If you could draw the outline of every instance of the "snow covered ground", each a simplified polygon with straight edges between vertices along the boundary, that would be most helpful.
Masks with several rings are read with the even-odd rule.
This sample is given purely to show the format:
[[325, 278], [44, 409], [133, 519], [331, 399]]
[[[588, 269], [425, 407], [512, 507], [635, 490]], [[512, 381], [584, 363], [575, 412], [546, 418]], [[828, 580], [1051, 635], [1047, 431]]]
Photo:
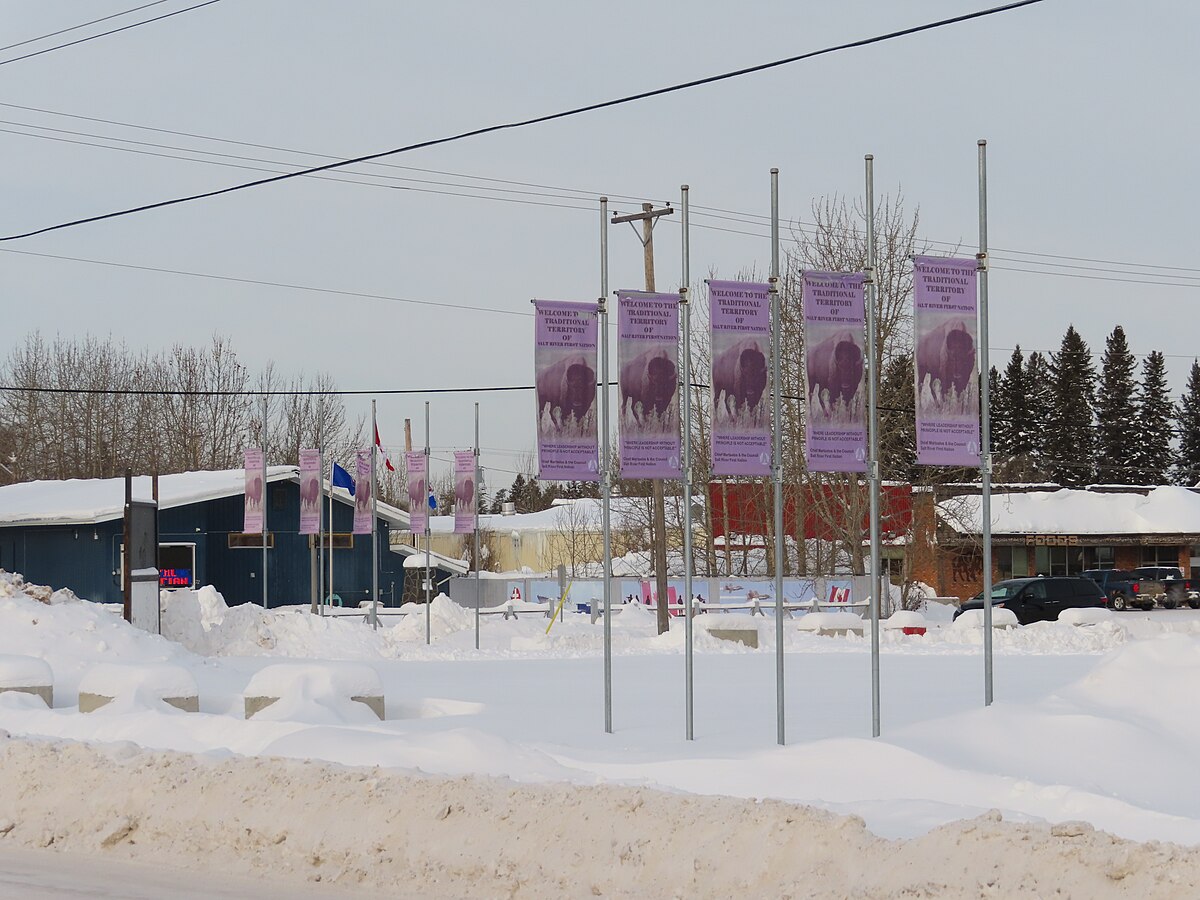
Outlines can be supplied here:
[[[932, 608], [927, 635], [882, 632], [882, 738], [870, 738], [869, 637], [817, 637], [785, 622], [787, 746], [776, 746], [774, 623], [771, 618], [711, 614], [695, 620], [695, 741], [684, 741], [683, 622], [658, 637], [651, 613], [633, 605], [613, 616], [613, 735], [603, 733], [602, 628], [578, 613], [552, 625], [535, 613], [482, 619], [481, 650], [474, 650], [474, 614], [442, 599], [431, 609], [432, 645], [426, 646], [424, 610], [373, 630], [359, 620], [311, 617], [306, 611], [229, 607], [211, 590], [168, 596], [162, 637], [140, 634], [107, 610], [61, 592], [40, 603], [15, 576], [0, 574], [0, 653], [41, 657], [54, 671], [54, 709], [29, 694], [0, 693], [0, 752], [6, 772], [37, 773], [37, 756], [56, 756], [57, 779], [83, 779], [65, 795], [78, 797], [92, 772], [112, 767], [45, 739], [102, 744], [99, 758], [159, 769], [190, 765], [142, 749], [200, 754], [201, 766], [232, 766], [240, 756], [329, 761], [409, 780], [402, 796], [417, 796], [413, 775], [467, 777], [478, 793], [491, 775], [532, 799], [572, 785], [571, 803], [600, 789], [635, 792], [637, 810], [655, 788], [678, 794], [781, 800], [860, 817], [867, 828], [788, 806], [786, 816], [806, 841], [817, 841], [814, 829], [855, 832], [845, 845], [905, 837], [913, 846], [963, 847], [966, 834], [997, 830], [996, 815], [1020, 830], [1010, 840], [1085, 841], [1102, 859], [1143, 861], [1100, 876], [1106, 889], [1186, 897], [1200, 875], [1200, 792], [1194, 791], [1194, 762], [1200, 747], [1200, 613], [1186, 610], [1128, 613], [1087, 625], [1048, 623], [995, 632], [995, 705], [984, 709], [980, 629], [949, 624], [949, 608]], [[88, 715], [76, 711], [80, 684], [94, 665], [179, 666], [199, 687], [200, 713], [184, 713], [137, 689]], [[97, 850], [135, 843], [116, 808], [87, 826], [101, 836], [80, 845], [68, 827], [55, 841], [31, 797], [0, 790], [0, 841]], [[345, 696], [337, 677], [312, 678], [312, 662], [322, 660], [355, 661], [375, 670], [386, 694], [386, 720]], [[243, 693], [258, 671], [289, 659], [301, 661], [291, 694], [244, 721]], [[303, 795], [304, 772], [281, 761], [262, 760], [254, 776]], [[704, 627], [717, 621], [758, 628], [758, 650], [710, 637]], [[555, 841], [569, 846], [614, 826], [583, 811]], [[357, 812], [342, 813], [305, 841], [332, 840], [328, 832], [354, 833]], [[1091, 826], [1132, 841], [1175, 841], [1184, 849], [1128, 845], [1091, 834]], [[345, 861], [332, 875], [368, 886], [385, 886]], [[424, 885], [417, 895], [454, 895], [462, 887], [451, 879]], [[539, 897], [588, 885], [548, 881]], [[767, 815], [759, 805], [740, 809], [739, 816]], [[1099, 895], [1090, 883], [1074, 882], [1076, 892]], [[933, 885], [972, 889], [946, 877]], [[731, 815], [714, 799], [711, 815]], [[312, 790], [332, 777], [323, 769]]]

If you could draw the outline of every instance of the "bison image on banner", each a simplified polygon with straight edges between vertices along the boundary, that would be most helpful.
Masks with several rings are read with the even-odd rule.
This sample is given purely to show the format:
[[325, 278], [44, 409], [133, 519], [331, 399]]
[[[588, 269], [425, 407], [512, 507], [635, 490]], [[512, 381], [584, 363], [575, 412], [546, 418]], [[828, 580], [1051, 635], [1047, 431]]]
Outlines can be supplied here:
[[414, 534], [426, 531], [428, 510], [427, 505], [427, 462], [423, 451], [406, 451], [406, 463], [407, 492], [409, 504], [410, 530]]
[[455, 451], [455, 482], [454, 533], [471, 533], [474, 529], [474, 520], [476, 507], [475, 458], [473, 451]]
[[618, 295], [619, 447], [621, 477], [662, 479], [681, 477], [681, 451], [678, 385], [679, 375], [679, 295], [621, 291]]
[[802, 282], [802, 305], [805, 343], [807, 419], [806, 436], [806, 457], [810, 471], [837, 472], [866, 472], [867, 434], [865, 422], [864, 337], [865, 319], [864, 276], [859, 273], [804, 272]]
[[245, 469], [244, 533], [253, 534], [261, 534], [264, 530], [265, 461], [264, 451], [259, 448], [251, 448], [244, 451]]
[[917, 459], [918, 464], [979, 466], [980, 462], [979, 414], [979, 382], [976, 352], [977, 342], [977, 260], [918, 256], [914, 258], [914, 320]]
[[553, 301], [535, 301], [535, 369], [539, 478], [545, 480], [598, 481], [597, 366], [597, 304]]
[[715, 475], [766, 476], [771, 474], [771, 424], [767, 389], [770, 363], [770, 293], [768, 284], [708, 280], [711, 326], [712, 470]]
[[322, 488], [321, 490], [322, 471], [321, 451], [317, 449], [301, 449], [299, 453], [300, 471], [300, 534], [318, 534], [320, 530]]
[[356, 484], [353, 529], [353, 534], [369, 534], [373, 532], [372, 502], [374, 492], [374, 483], [370, 450], [358, 450], [356, 454]]

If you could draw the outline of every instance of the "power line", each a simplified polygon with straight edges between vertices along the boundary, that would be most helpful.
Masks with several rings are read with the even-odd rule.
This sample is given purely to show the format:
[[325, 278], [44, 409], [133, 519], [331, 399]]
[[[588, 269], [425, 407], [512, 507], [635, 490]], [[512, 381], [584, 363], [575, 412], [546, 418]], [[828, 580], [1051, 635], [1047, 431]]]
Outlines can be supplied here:
[[201, 3], [152, 18], [132, 23], [118, 28], [65, 43], [46, 48], [20, 56], [0, 61], [0, 66], [27, 59], [117, 33], [165, 19], [220, 2], [220, 0], [207, 0]]
[[[988, 16], [1040, 3], [1045, 0], [1017, 0], [1008, 4], [845, 43], [737, 70], [513, 122], [481, 127], [452, 135], [410, 144], [389, 150], [365, 155], [228, 187], [65, 222], [19, 234], [0, 237], [0, 241], [12, 241], [54, 231], [244, 190], [301, 176], [326, 171], [419, 149], [442, 145], [478, 136], [540, 124], [626, 104], [760, 72], [844, 50], [858, 48]], [[202, 6], [219, 1], [207, 0]]]
[[150, 3], [69, 27], [14, 43], [0, 48], [0, 52], [2, 52], [72, 31], [117, 18], [166, 2], [168, 0], [156, 0]]

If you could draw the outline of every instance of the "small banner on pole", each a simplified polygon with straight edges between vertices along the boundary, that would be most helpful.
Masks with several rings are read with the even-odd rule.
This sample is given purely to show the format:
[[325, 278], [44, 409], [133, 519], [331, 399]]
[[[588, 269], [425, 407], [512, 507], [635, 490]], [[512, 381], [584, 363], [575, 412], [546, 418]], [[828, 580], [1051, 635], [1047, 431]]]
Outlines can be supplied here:
[[322, 464], [320, 449], [301, 449], [299, 453], [300, 471], [300, 534], [317, 534], [320, 528]]
[[860, 273], [804, 272], [802, 280], [802, 306], [805, 350], [807, 423], [806, 432], [806, 457], [809, 471], [836, 472], [866, 472], [867, 432], [865, 421], [864, 340], [865, 319], [864, 276]]
[[535, 369], [539, 478], [545, 480], [599, 481], [596, 397], [597, 393], [598, 304], [535, 300]]
[[406, 451], [406, 465], [407, 489], [409, 504], [410, 528], [411, 533], [422, 533], [426, 530], [428, 512], [427, 501], [427, 473], [426, 458], [423, 451]]
[[264, 451], [260, 448], [249, 448], [244, 451], [245, 469], [245, 487], [244, 522], [243, 533], [260, 534], [264, 531], [264, 503], [266, 476]]
[[678, 295], [621, 291], [618, 296], [619, 450], [622, 478], [674, 479], [681, 477], [681, 447], [678, 385], [680, 323]]
[[358, 450], [356, 454], [356, 485], [353, 530], [353, 534], [369, 534], [373, 532], [372, 502], [375, 487], [373, 476], [370, 450]]
[[917, 463], [925, 465], [980, 466], [979, 407], [979, 375], [977, 361], [977, 260], [918, 256], [914, 260], [914, 320]]
[[473, 451], [455, 451], [455, 482], [454, 533], [471, 533], [474, 529], [476, 501], [475, 466], [475, 456]]
[[767, 390], [771, 360], [770, 311], [770, 289], [769, 284], [708, 280], [711, 328], [712, 470], [714, 475], [767, 476], [771, 474], [771, 424]]

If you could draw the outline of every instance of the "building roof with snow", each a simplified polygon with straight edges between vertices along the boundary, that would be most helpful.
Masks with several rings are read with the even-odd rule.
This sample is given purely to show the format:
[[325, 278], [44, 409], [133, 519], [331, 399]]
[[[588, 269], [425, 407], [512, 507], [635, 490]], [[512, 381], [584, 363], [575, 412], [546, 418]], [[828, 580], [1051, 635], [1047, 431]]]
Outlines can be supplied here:
[[[1126, 536], [1165, 535], [1200, 536], [1200, 495], [1185, 487], [1162, 486], [1144, 492], [1132, 490], [1118, 493], [1066, 489], [1051, 491], [993, 493], [991, 500], [992, 536], [1039, 534], [1058, 534], [1086, 536]], [[981, 496], [967, 495], [942, 501], [937, 508], [940, 521], [960, 536], [982, 534]]]
[[[0, 487], [0, 526], [32, 525], [89, 525], [120, 518], [124, 512], [125, 478], [79, 479], [25, 482]], [[164, 510], [244, 494], [244, 468], [226, 470], [173, 473], [159, 476], [159, 508]], [[398, 528], [407, 529], [409, 524], [408, 512], [379, 501], [378, 516]], [[266, 482], [299, 481], [299, 469], [294, 466], [270, 466], [266, 473]], [[152, 500], [152, 477], [138, 476], [133, 479], [133, 498], [140, 500]], [[340, 503], [352, 505], [354, 501], [345, 489], [333, 488], [333, 495]]]

